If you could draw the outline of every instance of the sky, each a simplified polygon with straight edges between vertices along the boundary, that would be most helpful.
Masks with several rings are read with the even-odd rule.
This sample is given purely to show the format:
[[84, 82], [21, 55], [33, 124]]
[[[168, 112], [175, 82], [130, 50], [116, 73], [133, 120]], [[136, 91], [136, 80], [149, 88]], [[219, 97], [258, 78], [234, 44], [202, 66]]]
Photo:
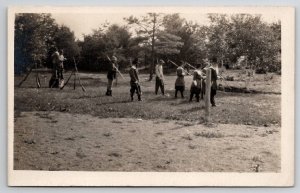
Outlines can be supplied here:
[[[56, 21], [59, 25], [64, 25], [70, 28], [74, 33], [76, 38], [83, 41], [83, 34], [87, 35], [92, 33], [93, 29], [97, 29], [106, 22], [112, 24], [127, 25], [123, 18], [133, 15], [138, 18], [146, 13], [111, 13], [113, 14], [103, 13], [104, 14], [99, 13], [95, 14], [96, 13], [51, 13], [52, 16]], [[206, 14], [196, 13], [180, 13], [180, 16], [188, 21], [192, 21], [197, 23], [201, 25], [208, 25], [209, 21]], [[275, 15], [266, 14], [262, 14], [262, 19], [267, 22], [273, 22], [278, 21], [278, 17]]]

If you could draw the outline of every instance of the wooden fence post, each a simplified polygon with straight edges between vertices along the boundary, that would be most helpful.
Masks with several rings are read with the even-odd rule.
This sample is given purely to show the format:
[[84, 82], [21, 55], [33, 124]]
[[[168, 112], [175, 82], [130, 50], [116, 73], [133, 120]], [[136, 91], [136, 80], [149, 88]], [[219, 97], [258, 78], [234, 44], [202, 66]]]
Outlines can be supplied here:
[[208, 68], [206, 71], [206, 86], [205, 90], [206, 88], [205, 95], [205, 120], [208, 124], [211, 121], [210, 116], [210, 103], [211, 87], [211, 69]]

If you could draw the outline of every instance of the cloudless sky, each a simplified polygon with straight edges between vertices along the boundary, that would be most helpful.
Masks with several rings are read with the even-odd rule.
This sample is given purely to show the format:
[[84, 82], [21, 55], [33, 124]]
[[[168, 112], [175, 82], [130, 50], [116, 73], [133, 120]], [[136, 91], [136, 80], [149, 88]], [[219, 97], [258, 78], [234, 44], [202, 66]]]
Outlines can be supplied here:
[[[129, 12], [127, 13], [110, 13], [112, 14], [106, 13], [78, 13], [52, 13], [52, 17], [55, 19], [58, 24], [67, 26], [74, 32], [77, 39], [83, 39], [83, 34], [87, 35], [92, 33], [93, 29], [97, 29], [106, 22], [112, 24], [127, 25], [123, 18], [128, 17], [132, 15], [139, 18], [141, 16], [147, 14], [137, 13], [133, 13]], [[180, 13], [180, 17], [187, 19], [188, 21], [192, 21], [197, 23], [201, 25], [208, 25], [209, 21], [206, 14], [200, 13]], [[274, 15], [266, 15], [262, 14], [262, 19], [267, 22], [274, 22], [279, 19]]]

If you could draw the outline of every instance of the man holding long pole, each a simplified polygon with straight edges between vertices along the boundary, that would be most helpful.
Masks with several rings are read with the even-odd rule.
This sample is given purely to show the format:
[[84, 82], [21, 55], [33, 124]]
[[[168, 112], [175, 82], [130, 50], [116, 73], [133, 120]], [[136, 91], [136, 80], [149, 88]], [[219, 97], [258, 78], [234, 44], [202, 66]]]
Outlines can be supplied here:
[[116, 77], [117, 69], [116, 65], [117, 61], [117, 58], [114, 56], [112, 56], [112, 59], [111, 59], [108, 71], [107, 76], [108, 81], [107, 88], [106, 96], [112, 96], [112, 87], [113, 81]]
[[141, 100], [141, 88], [139, 82], [138, 72], [137, 68], [138, 62], [138, 58], [134, 59], [131, 65], [131, 67], [129, 71], [130, 79], [131, 79], [130, 82], [131, 87], [130, 91], [131, 101], [133, 101], [133, 97], [135, 92], [137, 93], [138, 99], [140, 102]]

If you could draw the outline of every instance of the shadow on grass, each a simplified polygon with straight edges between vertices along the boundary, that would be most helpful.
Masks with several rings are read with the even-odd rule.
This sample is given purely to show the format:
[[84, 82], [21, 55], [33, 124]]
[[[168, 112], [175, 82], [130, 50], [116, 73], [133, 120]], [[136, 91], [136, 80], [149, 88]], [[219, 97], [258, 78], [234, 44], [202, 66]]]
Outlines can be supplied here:
[[185, 109], [180, 111], [182, 113], [189, 113], [197, 111], [201, 111], [205, 109], [205, 107], [203, 106], [197, 106], [199, 107], [194, 107], [189, 109]]
[[129, 103], [133, 103], [129, 100], [124, 100], [122, 101], [113, 101], [109, 102], [97, 103], [96, 105], [98, 106], [112, 104], [116, 104]]
[[92, 96], [88, 96], [86, 95], [84, 96], [74, 97], [71, 99], [87, 99], [100, 98], [107, 97], [104, 95]]
[[227, 92], [236, 93], [253, 94], [270, 94], [281, 95], [281, 92], [265, 91], [254, 90], [252, 89], [248, 90], [245, 88], [230, 86], [226, 86], [222, 89], [219, 89], [219, 91]]

